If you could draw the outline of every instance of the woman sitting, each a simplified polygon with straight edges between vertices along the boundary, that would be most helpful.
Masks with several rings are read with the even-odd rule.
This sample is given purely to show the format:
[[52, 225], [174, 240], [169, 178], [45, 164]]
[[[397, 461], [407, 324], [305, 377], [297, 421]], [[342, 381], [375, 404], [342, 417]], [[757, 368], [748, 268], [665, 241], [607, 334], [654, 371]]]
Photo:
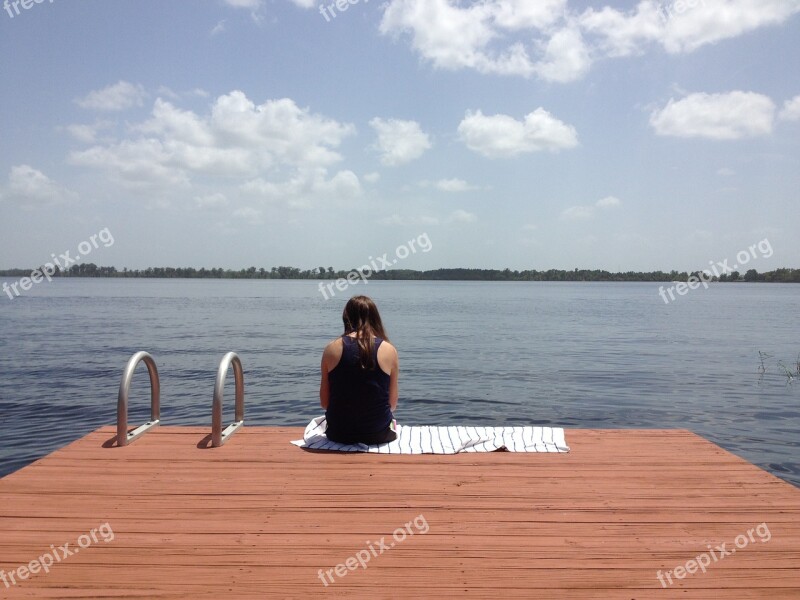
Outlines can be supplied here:
[[324, 351], [321, 364], [320, 403], [326, 411], [327, 437], [334, 442], [349, 444], [360, 443], [372, 445], [390, 442], [396, 439], [396, 428], [393, 416], [398, 400], [398, 384], [399, 358], [396, 350], [387, 339], [377, 307], [371, 299], [365, 296], [355, 296], [348, 301], [343, 312], [344, 334], [327, 345]]

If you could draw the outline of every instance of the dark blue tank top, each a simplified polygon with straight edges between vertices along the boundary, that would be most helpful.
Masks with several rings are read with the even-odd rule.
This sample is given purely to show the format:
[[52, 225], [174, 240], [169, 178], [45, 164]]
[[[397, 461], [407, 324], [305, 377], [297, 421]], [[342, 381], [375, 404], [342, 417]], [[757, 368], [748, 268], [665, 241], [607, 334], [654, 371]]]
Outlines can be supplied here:
[[341, 358], [336, 367], [328, 373], [330, 390], [329, 403], [326, 413], [328, 437], [335, 441], [356, 441], [361, 436], [367, 436], [381, 432], [388, 428], [393, 418], [389, 403], [389, 388], [390, 376], [383, 371], [378, 364], [377, 355], [382, 339], [376, 337], [373, 352], [375, 368], [367, 371], [360, 366], [358, 342], [353, 338], [343, 335], [343, 350]]

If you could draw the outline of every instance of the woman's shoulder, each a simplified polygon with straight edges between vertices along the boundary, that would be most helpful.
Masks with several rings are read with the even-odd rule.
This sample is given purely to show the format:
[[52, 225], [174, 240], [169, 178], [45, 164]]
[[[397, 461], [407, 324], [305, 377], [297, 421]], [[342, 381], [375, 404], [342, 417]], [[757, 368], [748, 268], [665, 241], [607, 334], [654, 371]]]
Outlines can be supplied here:
[[326, 345], [325, 349], [326, 351], [329, 349], [334, 349], [343, 345], [343, 339], [341, 336], [332, 340]]
[[394, 345], [393, 345], [387, 340], [383, 340], [383, 338], [379, 347], [379, 350], [383, 350], [385, 352], [390, 352], [392, 353], [397, 354], [397, 351]]
[[323, 364], [327, 365], [327, 371], [333, 370], [338, 363], [343, 353], [343, 347], [342, 338], [336, 338], [327, 344], [323, 352], [323, 356], [322, 358]]
[[327, 344], [324, 349], [324, 355], [332, 355], [341, 354], [343, 346], [343, 340], [340, 336]]

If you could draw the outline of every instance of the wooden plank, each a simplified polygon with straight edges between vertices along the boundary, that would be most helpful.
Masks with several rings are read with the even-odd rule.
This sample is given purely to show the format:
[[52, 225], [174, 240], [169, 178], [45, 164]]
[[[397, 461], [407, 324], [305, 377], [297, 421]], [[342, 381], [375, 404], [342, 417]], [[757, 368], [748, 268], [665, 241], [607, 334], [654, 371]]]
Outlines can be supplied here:
[[[113, 448], [114, 429], [107, 426], [0, 480], [0, 568], [8, 573], [67, 542], [74, 553], [43, 572], [1, 590], [8, 598], [212, 598], [224, 594], [238, 598], [337, 596], [357, 597], [530, 596], [532, 592], [571, 598], [725, 597], [748, 598], [794, 598], [800, 596], [800, 491], [690, 432], [674, 430], [568, 430], [569, 454], [464, 454], [452, 456], [395, 456], [306, 452], [287, 443], [303, 434], [298, 428], [244, 428], [223, 448], [209, 449], [207, 428], [162, 426], [125, 448]], [[658, 578], [704, 553], [710, 563], [704, 572], [689, 573], [664, 587]], [[335, 568], [360, 552], [364, 564], [336, 577]], [[733, 553], [713, 561], [710, 552], [723, 542]], [[78, 537], [94, 530], [97, 541]]]

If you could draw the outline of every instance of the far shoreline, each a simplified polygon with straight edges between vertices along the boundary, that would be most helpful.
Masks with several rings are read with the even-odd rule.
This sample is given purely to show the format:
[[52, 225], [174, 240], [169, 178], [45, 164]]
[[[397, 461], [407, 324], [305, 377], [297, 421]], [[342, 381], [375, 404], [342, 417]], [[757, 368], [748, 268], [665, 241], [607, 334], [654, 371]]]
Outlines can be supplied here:
[[250, 268], [237, 270], [217, 268], [169, 267], [151, 267], [144, 269], [118, 269], [112, 266], [98, 266], [92, 263], [74, 265], [68, 270], [49, 270], [45, 267], [26, 269], [17, 268], [0, 270], [0, 278], [48, 278], [150, 279], [215, 280], [301, 280], [318, 282], [335, 280], [362, 281], [423, 281], [538, 282], [599, 282], [682, 283], [696, 277], [709, 283], [800, 283], [800, 269], [782, 268], [762, 273], [752, 269], [741, 274], [738, 270], [712, 277], [710, 272], [694, 271], [637, 271], [613, 272], [597, 269], [563, 269], [535, 270], [449, 268], [422, 271], [406, 269], [395, 269], [372, 272], [362, 268], [335, 271], [332, 267], [302, 270], [295, 267]]

